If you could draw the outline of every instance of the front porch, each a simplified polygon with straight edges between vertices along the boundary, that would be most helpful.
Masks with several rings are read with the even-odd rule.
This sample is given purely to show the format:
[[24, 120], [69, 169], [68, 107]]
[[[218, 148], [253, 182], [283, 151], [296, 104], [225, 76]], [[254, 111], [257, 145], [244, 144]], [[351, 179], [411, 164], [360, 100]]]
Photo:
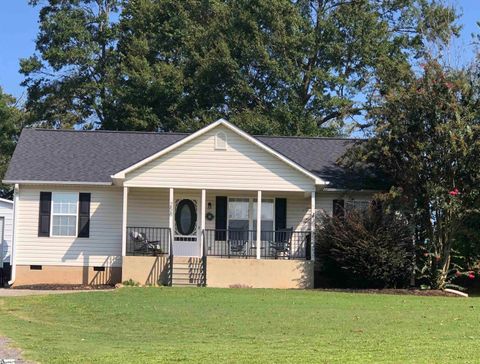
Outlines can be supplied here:
[[[154, 284], [171, 285], [177, 283], [214, 286], [264, 286], [257, 279], [238, 279], [239, 275], [246, 277], [256, 272], [261, 276], [277, 275], [282, 282], [272, 286], [293, 288], [301, 286], [290, 282], [300, 281], [298, 266], [302, 264], [302, 275], [310, 269], [314, 243], [312, 207], [315, 203], [315, 193], [274, 191], [238, 191], [124, 187], [122, 253], [124, 257], [122, 281], [131, 279], [142, 284]], [[218, 279], [217, 274], [226, 277], [225, 270], [237, 270], [232, 280]], [[275, 261], [291, 261], [292, 263], [280, 263], [276, 265]], [[273, 263], [260, 263], [266, 259]], [[237, 260], [251, 261], [245, 264]], [[291, 279], [284, 275], [293, 274]]]

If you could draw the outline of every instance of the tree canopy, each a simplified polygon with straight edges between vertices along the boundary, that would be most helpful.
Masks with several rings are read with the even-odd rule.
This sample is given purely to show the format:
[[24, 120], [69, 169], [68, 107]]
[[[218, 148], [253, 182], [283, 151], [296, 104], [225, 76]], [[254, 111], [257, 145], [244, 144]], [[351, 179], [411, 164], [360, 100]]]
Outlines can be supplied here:
[[0, 197], [3, 197], [9, 194], [10, 190], [8, 186], [1, 184], [1, 180], [6, 172], [7, 167], [14, 150], [18, 136], [25, 120], [25, 115], [23, 110], [17, 107], [15, 98], [7, 94], [0, 88]]
[[466, 73], [446, 70], [434, 60], [423, 65], [423, 74], [419, 77], [413, 77], [400, 87], [389, 90], [385, 96], [378, 99], [378, 104], [368, 114], [374, 126], [374, 135], [355, 150], [349, 164], [355, 164], [362, 161], [383, 171], [392, 180], [392, 189], [383, 197], [410, 221], [420, 255], [421, 268], [433, 286], [444, 287], [451, 268], [452, 249], [458, 249], [458, 233], [465, 229], [464, 223], [478, 215], [480, 176], [480, 123], [478, 118], [479, 100], [471, 79]]
[[[346, 121], [365, 112], [373, 92], [400, 81], [410, 73], [412, 59], [423, 56], [427, 43], [434, 40], [447, 41], [458, 29], [454, 24], [456, 17], [453, 9], [432, 0], [401, 0], [391, 1], [369, 0], [281, 0], [273, 2], [268, 0], [213, 0], [209, 1], [143, 0], [118, 1], [114, 0], [49, 0], [40, 11], [40, 32], [37, 38], [35, 55], [21, 61], [21, 70], [25, 77], [24, 84], [28, 89], [27, 107], [33, 119], [54, 127], [75, 125], [116, 130], [194, 130], [219, 117], [225, 117], [252, 133], [310, 135], [338, 133]], [[39, 5], [39, 0], [32, 0], [31, 5]]]

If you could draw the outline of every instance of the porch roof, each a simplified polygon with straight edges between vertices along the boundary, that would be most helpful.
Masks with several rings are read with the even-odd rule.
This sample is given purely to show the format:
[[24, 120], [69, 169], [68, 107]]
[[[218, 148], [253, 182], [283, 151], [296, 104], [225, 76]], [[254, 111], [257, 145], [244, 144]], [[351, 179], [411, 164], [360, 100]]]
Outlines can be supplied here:
[[[83, 131], [40, 129], [24, 129], [22, 133], [4, 179], [4, 183], [35, 183], [46, 182], [98, 184], [112, 184], [111, 176], [161, 151], [189, 135], [184, 133], [123, 132], [109, 131]], [[356, 141], [355, 139], [333, 138], [285, 137], [257, 136], [256, 139], [320, 178], [329, 182], [329, 188], [368, 189], [378, 188], [378, 183], [365, 175], [350, 173], [335, 163]]]

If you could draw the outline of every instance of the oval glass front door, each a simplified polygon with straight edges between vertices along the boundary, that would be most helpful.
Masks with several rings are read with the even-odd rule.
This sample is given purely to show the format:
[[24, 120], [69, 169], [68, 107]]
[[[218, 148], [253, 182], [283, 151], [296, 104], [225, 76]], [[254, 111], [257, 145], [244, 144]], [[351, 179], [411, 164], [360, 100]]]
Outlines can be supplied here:
[[178, 203], [176, 212], [175, 216], [176, 226], [177, 232], [182, 235], [191, 235], [195, 230], [197, 219], [197, 215], [195, 205], [193, 201], [188, 199], [183, 199]]

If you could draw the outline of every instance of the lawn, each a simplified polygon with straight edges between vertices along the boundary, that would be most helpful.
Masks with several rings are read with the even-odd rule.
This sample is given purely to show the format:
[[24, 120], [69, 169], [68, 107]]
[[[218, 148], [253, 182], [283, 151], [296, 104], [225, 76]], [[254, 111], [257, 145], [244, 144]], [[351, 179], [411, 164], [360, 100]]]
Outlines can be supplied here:
[[311, 291], [188, 288], [124, 288], [111, 292], [93, 292], [61, 295], [0, 298], [0, 334], [8, 336], [25, 351], [25, 357], [45, 363], [102, 363], [219, 362], [362, 363], [447, 363], [451, 362], [476, 363], [480, 362], [480, 299], [353, 294]]

